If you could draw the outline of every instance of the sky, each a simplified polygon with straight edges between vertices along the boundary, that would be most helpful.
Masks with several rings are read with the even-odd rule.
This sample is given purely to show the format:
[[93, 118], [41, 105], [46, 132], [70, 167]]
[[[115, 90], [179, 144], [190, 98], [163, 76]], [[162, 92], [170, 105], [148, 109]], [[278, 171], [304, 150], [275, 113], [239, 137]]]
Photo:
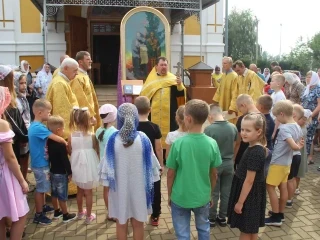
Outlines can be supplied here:
[[[305, 41], [306, 41], [320, 31], [320, 0], [229, 0], [229, 14], [234, 7], [240, 10], [247, 9], [251, 9], [253, 13], [259, 20], [259, 42], [262, 46], [262, 50], [274, 55], [278, 55], [280, 52], [280, 33], [281, 31], [281, 54], [289, 53], [292, 47], [294, 47], [296, 42], [301, 35]], [[282, 31], [281, 30], [280, 24], [282, 24]]]

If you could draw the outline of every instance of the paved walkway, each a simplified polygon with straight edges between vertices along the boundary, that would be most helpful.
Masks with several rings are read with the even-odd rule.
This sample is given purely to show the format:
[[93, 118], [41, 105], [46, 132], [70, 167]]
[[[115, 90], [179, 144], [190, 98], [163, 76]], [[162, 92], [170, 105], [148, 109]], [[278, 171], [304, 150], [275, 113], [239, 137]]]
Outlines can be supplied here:
[[[318, 154], [316, 158], [316, 164], [309, 167], [309, 172], [306, 178], [301, 181], [301, 194], [296, 198], [292, 209], [286, 209], [285, 215], [286, 219], [285, 223], [280, 227], [267, 227], [261, 228], [259, 236], [263, 240], [280, 240], [309, 239], [320, 239], [320, 173], [316, 169], [320, 162], [320, 155]], [[50, 226], [41, 226], [32, 223], [34, 211], [34, 201], [33, 194], [29, 195], [29, 203], [31, 211], [28, 216], [26, 231], [27, 234], [25, 239], [62, 240], [82, 240], [97, 239], [101, 240], [112, 239], [116, 239], [116, 227], [115, 223], [105, 223], [106, 213], [102, 193], [102, 187], [99, 187], [94, 193], [94, 201], [93, 210], [97, 215], [96, 221], [90, 225], [85, 225], [83, 220], [71, 222], [67, 224], [62, 223], [62, 220], [54, 221]], [[149, 224], [145, 224], [145, 239], [157, 240], [176, 239], [174, 232], [170, 211], [167, 205], [167, 200], [166, 177], [164, 176], [162, 180], [162, 213], [159, 226], [154, 228]], [[234, 240], [238, 239], [239, 231], [235, 229], [217, 227], [211, 230], [211, 239], [217, 239]], [[75, 199], [70, 199], [68, 204], [70, 212], [77, 212], [77, 205]], [[191, 226], [191, 239], [197, 239], [197, 234], [195, 226], [194, 219], [192, 219]], [[129, 230], [129, 239], [132, 239], [132, 227]], [[266, 208], [270, 209], [269, 203]]]

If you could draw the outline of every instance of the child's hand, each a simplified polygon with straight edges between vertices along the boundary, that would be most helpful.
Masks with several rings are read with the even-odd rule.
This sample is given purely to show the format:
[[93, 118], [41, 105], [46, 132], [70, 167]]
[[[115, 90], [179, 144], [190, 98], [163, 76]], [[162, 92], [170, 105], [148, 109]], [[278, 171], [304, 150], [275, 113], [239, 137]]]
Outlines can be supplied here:
[[68, 142], [66, 141], [64, 140], [66, 139], [60, 138], [60, 143], [64, 144], [64, 145], [68, 146]]
[[28, 183], [24, 180], [20, 183], [20, 185], [24, 194], [27, 194], [29, 191], [29, 187]]
[[93, 126], [97, 124], [97, 121], [95, 117], [91, 117], [90, 120], [90, 124]]
[[72, 175], [68, 175], [68, 182], [70, 182], [72, 178]]
[[297, 146], [298, 145], [301, 150], [304, 146], [304, 142], [305, 143], [303, 138], [300, 138], [302, 139], [298, 142]]
[[243, 204], [242, 204], [238, 202], [237, 202], [234, 208], [234, 211], [238, 214], [242, 214], [242, 212]]
[[211, 199], [210, 202], [210, 208], [212, 208], [214, 206], [213, 199]]

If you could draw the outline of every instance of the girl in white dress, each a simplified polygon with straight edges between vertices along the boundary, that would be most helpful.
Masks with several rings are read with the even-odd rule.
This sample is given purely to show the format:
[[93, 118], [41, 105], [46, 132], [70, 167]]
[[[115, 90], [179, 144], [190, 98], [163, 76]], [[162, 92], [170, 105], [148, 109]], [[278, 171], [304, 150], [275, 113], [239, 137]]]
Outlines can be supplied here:
[[[95, 214], [91, 212], [93, 199], [92, 193], [92, 189], [99, 186], [98, 168], [99, 160], [97, 153], [98, 149], [94, 134], [89, 131], [92, 129], [88, 108], [82, 108], [74, 107], [70, 117], [70, 129], [72, 132], [68, 139], [69, 152], [71, 155], [70, 160], [72, 172], [72, 179], [77, 186], [78, 219], [86, 218], [85, 223], [89, 224], [96, 218]], [[83, 208], [83, 197], [86, 197], [86, 209]]]
[[175, 140], [187, 134], [187, 130], [184, 123], [184, 112], [185, 106], [183, 105], [177, 109], [175, 119], [179, 127], [177, 130], [173, 131], [168, 133], [165, 141], [166, 143], [166, 158], [168, 157], [170, 150], [171, 146]]
[[137, 108], [132, 103], [124, 103], [118, 108], [117, 125], [120, 130], [112, 134], [109, 139], [107, 144], [106, 151], [105, 163], [106, 168], [101, 171], [101, 178], [108, 182], [109, 186], [109, 217], [117, 219], [117, 239], [122, 240], [127, 239], [128, 227], [128, 220], [130, 219], [132, 224], [134, 240], [144, 240], [144, 224], [148, 219], [148, 214], [152, 214], [153, 190], [153, 182], [160, 180], [159, 172], [160, 166], [153, 152], [149, 138], [144, 133], [136, 131], [139, 121]]

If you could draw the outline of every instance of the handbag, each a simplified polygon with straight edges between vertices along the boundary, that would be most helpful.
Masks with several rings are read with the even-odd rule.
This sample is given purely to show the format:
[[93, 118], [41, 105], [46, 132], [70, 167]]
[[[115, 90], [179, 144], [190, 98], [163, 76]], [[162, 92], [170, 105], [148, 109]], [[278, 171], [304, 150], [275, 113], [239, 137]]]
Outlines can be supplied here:
[[14, 132], [18, 132], [21, 137], [23, 138], [22, 142], [28, 142], [28, 134], [25, 134], [21, 129], [16, 122], [12, 117], [6, 109], [5, 111], [6, 115], [10, 118], [10, 121]]

